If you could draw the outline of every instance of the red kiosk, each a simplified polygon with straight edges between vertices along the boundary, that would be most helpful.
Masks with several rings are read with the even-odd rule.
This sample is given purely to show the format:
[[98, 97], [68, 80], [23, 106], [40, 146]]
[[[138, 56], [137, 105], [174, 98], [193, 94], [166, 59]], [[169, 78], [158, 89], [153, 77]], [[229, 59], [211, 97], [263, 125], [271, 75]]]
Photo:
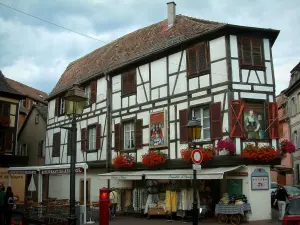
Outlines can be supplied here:
[[99, 208], [99, 225], [109, 225], [109, 189], [108, 189], [104, 187], [99, 190], [100, 191]]

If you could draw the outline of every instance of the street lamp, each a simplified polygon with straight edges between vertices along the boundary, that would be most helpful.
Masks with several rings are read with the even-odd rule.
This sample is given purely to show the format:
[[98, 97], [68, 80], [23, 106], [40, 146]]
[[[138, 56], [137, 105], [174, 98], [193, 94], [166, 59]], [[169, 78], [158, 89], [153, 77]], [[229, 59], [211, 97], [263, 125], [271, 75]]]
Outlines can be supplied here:
[[[193, 119], [189, 121], [187, 125], [190, 137], [192, 142], [196, 140], [201, 138], [201, 130], [202, 128], [201, 123], [200, 121], [193, 118]], [[196, 169], [193, 169], [193, 225], [197, 225], [198, 223], [198, 213], [199, 213], [198, 209], [197, 198], [197, 178]], [[194, 145], [193, 147], [195, 147]]]
[[74, 86], [68, 91], [64, 97], [65, 103], [65, 114], [72, 120], [72, 124], [71, 128], [67, 128], [65, 129], [71, 130], [71, 152], [70, 175], [70, 214], [68, 219], [69, 221], [69, 225], [76, 225], [75, 203], [75, 170], [77, 150], [76, 146], [77, 132], [77, 127], [76, 118], [80, 117], [82, 115], [84, 108], [85, 107], [87, 98], [84, 92], [81, 88], [79, 88], [78, 84], [74, 84]]

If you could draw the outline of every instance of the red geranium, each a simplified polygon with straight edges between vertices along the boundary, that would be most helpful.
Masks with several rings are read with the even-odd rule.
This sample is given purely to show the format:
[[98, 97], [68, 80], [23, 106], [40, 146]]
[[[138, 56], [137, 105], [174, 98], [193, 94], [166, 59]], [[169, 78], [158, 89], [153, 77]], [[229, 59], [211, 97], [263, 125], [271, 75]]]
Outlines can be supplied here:
[[[199, 149], [202, 153], [203, 157], [203, 162], [206, 161], [211, 160], [215, 153], [215, 150], [213, 146], [211, 145], [207, 145], [209, 146], [205, 146], [204, 148], [200, 146]], [[186, 162], [192, 162], [191, 156], [194, 149], [190, 148], [186, 148], [188, 149], [182, 149], [181, 151], [181, 155], [182, 159]]]
[[220, 152], [221, 151], [225, 150], [231, 153], [235, 153], [236, 152], [236, 148], [234, 143], [233, 142], [230, 138], [227, 138], [223, 140], [219, 140], [217, 144], [217, 148]]
[[121, 167], [132, 167], [135, 161], [134, 157], [129, 155], [130, 154], [121, 154], [119, 155], [114, 158], [113, 159], [113, 163], [112, 163], [114, 167], [120, 168]]
[[265, 146], [257, 147], [253, 144], [248, 143], [243, 150], [242, 155], [243, 158], [246, 158], [252, 160], [258, 160], [262, 161], [269, 162], [275, 159], [278, 154], [277, 150], [275, 150], [275, 148], [269, 146]]
[[186, 162], [190, 162], [192, 161], [191, 156], [191, 155], [193, 151], [193, 150], [192, 148], [188, 148], [186, 149], [182, 149], [181, 151], [181, 155], [182, 159]]
[[142, 156], [142, 163], [147, 166], [149, 167], [165, 163], [167, 158], [167, 155], [158, 151], [150, 150], [149, 152], [143, 155]]
[[280, 144], [281, 146], [281, 153], [283, 154], [288, 153], [292, 154], [291, 153], [295, 152], [296, 149], [292, 142], [285, 139], [283, 140], [282, 140]]

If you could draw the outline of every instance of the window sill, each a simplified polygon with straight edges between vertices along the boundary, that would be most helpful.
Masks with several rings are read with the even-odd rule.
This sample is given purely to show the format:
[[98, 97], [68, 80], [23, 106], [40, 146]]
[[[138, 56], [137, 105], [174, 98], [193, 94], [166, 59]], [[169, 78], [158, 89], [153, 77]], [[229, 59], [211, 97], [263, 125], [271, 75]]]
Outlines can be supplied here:
[[189, 79], [201, 76], [206, 75], [210, 73], [210, 70], [205, 70], [203, 71], [202, 71], [198, 73], [190, 75], [187, 75], [188, 80]]
[[273, 140], [271, 138], [257, 139], [252, 139], [242, 138], [242, 141], [245, 142], [269, 142]]
[[131, 97], [129, 96], [135, 95], [138, 93], [136, 92], [131, 92], [133, 93], [123, 94], [122, 92], [121, 96], [122, 98], [125, 97]]
[[137, 151], [136, 150], [136, 148], [132, 148], [130, 149], [124, 149], [123, 152], [129, 153]]
[[87, 150], [86, 153], [94, 153], [98, 151], [99, 150], [96, 149], [92, 150]]
[[241, 69], [247, 69], [254, 70], [265, 71], [266, 69], [266, 67], [264, 66], [259, 66], [245, 65], [241, 65], [241, 67], [240, 65]]

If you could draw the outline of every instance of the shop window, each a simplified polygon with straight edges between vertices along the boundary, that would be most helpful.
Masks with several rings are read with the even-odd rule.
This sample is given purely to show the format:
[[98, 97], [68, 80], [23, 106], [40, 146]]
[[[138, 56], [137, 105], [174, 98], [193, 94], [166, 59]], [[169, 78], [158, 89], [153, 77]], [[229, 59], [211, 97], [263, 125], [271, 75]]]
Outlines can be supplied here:
[[[232, 100], [230, 103], [231, 114], [230, 125], [231, 129], [230, 134], [231, 137], [242, 137], [250, 139], [262, 139], [269, 138], [276, 139], [280, 137], [279, 131], [278, 112], [277, 104], [274, 102], [268, 103], [266, 108], [266, 103], [262, 102], [260, 103], [256, 103], [244, 102], [240, 100]], [[264, 109], [267, 108], [267, 110]]]
[[195, 108], [192, 110], [192, 114], [193, 118], [195, 118], [200, 121], [201, 121], [202, 129], [201, 136], [201, 140], [210, 140], [210, 111], [208, 105], [207, 107], [203, 107]]
[[187, 76], [191, 77], [194, 76], [207, 74], [209, 70], [209, 55], [208, 46], [206, 42], [204, 42], [191, 47], [187, 50], [187, 58], [186, 56], [187, 64]]
[[134, 138], [134, 131], [135, 133], [134, 127], [134, 123], [133, 121], [131, 122], [124, 123], [123, 127], [124, 133], [124, 147], [125, 151], [127, 149], [133, 149], [135, 147]]
[[45, 156], [45, 155], [44, 140], [40, 140], [38, 143], [38, 157], [40, 157], [44, 158]]
[[127, 72], [122, 74], [122, 95], [125, 96], [131, 95], [136, 93], [137, 89], [136, 82], [136, 70], [135, 68]]
[[53, 136], [53, 144], [52, 157], [60, 157], [60, 153], [61, 139], [61, 134], [59, 131], [58, 133], [54, 133]]
[[95, 126], [90, 126], [88, 129], [88, 150], [96, 150], [96, 126], [94, 125]]
[[263, 49], [262, 44], [262, 39], [259, 39], [242, 37], [241, 39], [240, 37], [240, 57], [241, 67], [244, 68], [253, 68], [260, 69], [258, 68], [264, 69]]

